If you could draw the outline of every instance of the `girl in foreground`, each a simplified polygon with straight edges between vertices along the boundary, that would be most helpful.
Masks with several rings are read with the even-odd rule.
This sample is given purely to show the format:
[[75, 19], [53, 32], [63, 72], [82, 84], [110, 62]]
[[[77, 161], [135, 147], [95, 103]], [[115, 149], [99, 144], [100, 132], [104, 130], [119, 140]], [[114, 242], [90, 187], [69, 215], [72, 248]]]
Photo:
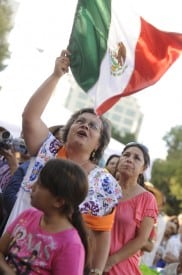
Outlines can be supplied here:
[[41, 171], [37, 182], [32, 186], [31, 199], [31, 203], [34, 208], [30, 208], [18, 216], [8, 227], [5, 233], [0, 240], [0, 270], [0, 274], [11, 275], [15, 274], [22, 275], [44, 274], [59, 275], [63, 274], [74, 275], [80, 275], [84, 274], [84, 265], [86, 268], [88, 261], [88, 249], [87, 234], [78, 207], [85, 198], [88, 191], [88, 181], [85, 173], [80, 166], [69, 160], [55, 159], [47, 162]]

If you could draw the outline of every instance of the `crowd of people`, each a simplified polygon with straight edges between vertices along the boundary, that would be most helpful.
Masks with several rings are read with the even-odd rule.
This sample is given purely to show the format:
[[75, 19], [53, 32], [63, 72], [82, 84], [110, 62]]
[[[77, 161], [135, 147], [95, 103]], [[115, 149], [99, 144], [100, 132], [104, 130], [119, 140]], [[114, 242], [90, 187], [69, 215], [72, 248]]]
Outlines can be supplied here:
[[[127, 143], [120, 155], [111, 155], [105, 163], [105, 167], [101, 167], [99, 163], [110, 140], [111, 134], [111, 123], [102, 116], [98, 116], [92, 108], [86, 108], [79, 110], [73, 114], [65, 125], [57, 125], [49, 128], [42, 119], [42, 115], [61, 77], [68, 72], [70, 62], [68, 51], [63, 51], [56, 60], [53, 72], [34, 93], [27, 103], [22, 115], [22, 131], [27, 149], [26, 154], [18, 154], [22, 156], [17, 160], [17, 154], [13, 148], [0, 147], [0, 177], [1, 199], [0, 224], [0, 274], [10, 275], [17, 274], [47, 274], [58, 275], [62, 274], [75, 275], [99, 275], [103, 274], [114, 275], [136, 275], [142, 274], [140, 266], [145, 263], [152, 269], [162, 268], [168, 274], [167, 268], [172, 268], [176, 270], [174, 274], [180, 274], [181, 268], [182, 221], [180, 214], [175, 224], [174, 220], [164, 221], [160, 235], [159, 223], [163, 201], [159, 200], [156, 193], [145, 181], [144, 174], [150, 163], [150, 155], [146, 146], [137, 142]], [[0, 127], [0, 135], [8, 129]], [[151, 264], [147, 263], [147, 256], [152, 260]]]

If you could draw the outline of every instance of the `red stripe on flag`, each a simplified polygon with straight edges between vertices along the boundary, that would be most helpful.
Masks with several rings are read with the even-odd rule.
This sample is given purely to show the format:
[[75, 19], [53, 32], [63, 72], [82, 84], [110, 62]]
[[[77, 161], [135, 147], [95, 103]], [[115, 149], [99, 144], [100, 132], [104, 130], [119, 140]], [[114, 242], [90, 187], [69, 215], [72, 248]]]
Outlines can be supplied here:
[[135, 51], [135, 64], [133, 73], [127, 86], [119, 95], [112, 97], [107, 100], [96, 109], [97, 114], [101, 115], [113, 106], [117, 101], [123, 97], [130, 95], [139, 91], [156, 83], [175, 61], [179, 57], [182, 52], [182, 34], [162, 31], [159, 30], [141, 18], [141, 29], [140, 36], [137, 43]]

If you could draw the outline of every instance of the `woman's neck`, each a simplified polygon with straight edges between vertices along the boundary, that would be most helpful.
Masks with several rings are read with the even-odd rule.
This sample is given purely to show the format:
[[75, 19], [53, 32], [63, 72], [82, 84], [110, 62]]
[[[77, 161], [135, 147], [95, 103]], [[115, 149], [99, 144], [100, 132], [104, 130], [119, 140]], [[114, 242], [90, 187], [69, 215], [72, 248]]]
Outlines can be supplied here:
[[88, 152], [85, 152], [79, 149], [81, 148], [77, 147], [69, 145], [70, 146], [66, 145], [65, 144], [67, 158], [71, 160], [76, 162], [81, 165], [86, 162], [89, 162], [90, 154], [89, 156]]
[[122, 189], [122, 193], [123, 197], [121, 198], [126, 199], [128, 199], [133, 197], [143, 192], [144, 191], [142, 187], [137, 183], [137, 179], [133, 179], [124, 177], [121, 177], [119, 183]]
[[137, 179], [135, 178], [133, 178], [123, 175], [124, 176], [120, 175], [119, 182], [119, 183], [121, 187], [122, 188], [128, 190], [126, 189], [130, 189], [137, 185]]
[[89, 152], [84, 152], [82, 151], [77, 149], [77, 147], [75, 150], [75, 146], [71, 147], [72, 146], [67, 146], [65, 145], [66, 150], [66, 154], [67, 158], [75, 162], [81, 166], [85, 171], [88, 175], [92, 169], [93, 170], [96, 166], [89, 158], [90, 158], [90, 154], [87, 153]]

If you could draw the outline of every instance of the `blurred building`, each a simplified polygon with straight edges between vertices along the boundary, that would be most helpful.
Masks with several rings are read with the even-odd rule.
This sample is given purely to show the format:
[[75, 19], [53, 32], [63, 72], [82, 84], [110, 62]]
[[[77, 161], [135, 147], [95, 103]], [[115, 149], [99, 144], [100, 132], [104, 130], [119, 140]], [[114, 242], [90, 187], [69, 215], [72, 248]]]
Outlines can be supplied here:
[[[120, 135], [124, 135], [126, 133], [131, 133], [138, 137], [138, 136], [142, 122], [143, 116], [142, 112], [140, 111], [140, 107], [138, 103], [136, 98], [133, 96], [130, 96], [123, 98], [116, 104], [107, 112], [103, 115], [110, 120], [114, 129], [120, 133]], [[94, 105], [93, 101], [92, 100], [77, 84], [74, 79], [70, 75], [70, 89], [67, 97], [65, 101], [65, 107], [67, 108], [73, 112], [85, 107], [93, 107]]]

